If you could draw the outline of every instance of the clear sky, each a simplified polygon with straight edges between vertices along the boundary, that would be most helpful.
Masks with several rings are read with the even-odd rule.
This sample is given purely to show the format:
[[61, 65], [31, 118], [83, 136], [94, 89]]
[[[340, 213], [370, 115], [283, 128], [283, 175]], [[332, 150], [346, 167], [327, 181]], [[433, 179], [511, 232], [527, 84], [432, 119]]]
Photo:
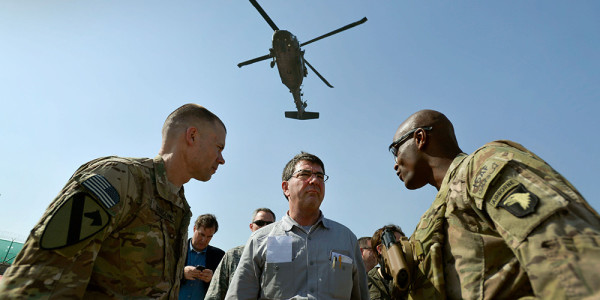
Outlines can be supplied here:
[[190, 102], [201, 104], [217, 114], [227, 124], [226, 162], [209, 182], [191, 181], [184, 186], [194, 216], [213, 212], [221, 225], [211, 244], [225, 250], [246, 243], [252, 210], [269, 206], [281, 219], [288, 207], [281, 190], [281, 174], [286, 161], [302, 150], [321, 156], [330, 177], [321, 209], [325, 216], [348, 226], [358, 237], [368, 235], [387, 223], [399, 224], [408, 235], [437, 194], [431, 185], [417, 191], [408, 191], [394, 173], [392, 158], [387, 149], [399, 124], [412, 113], [427, 108], [444, 112], [454, 124], [461, 147], [468, 154], [487, 142], [503, 138], [519, 142], [546, 160], [577, 187], [596, 210], [600, 209], [600, 195], [594, 175], [600, 169], [597, 114], [600, 97], [600, 2], [596, 1], [259, 1], [278, 27], [292, 32], [303, 42], [367, 16], [367, 23], [304, 47], [307, 59], [335, 88], [328, 88], [310, 71], [302, 86], [308, 109], [322, 114], [319, 120], [301, 121], [284, 118], [284, 111], [294, 109], [293, 98], [267, 60], [240, 69], [235, 64], [268, 53], [273, 31], [248, 1], [164, 1], [144, 0], [114, 1], [5, 0], [0, 2], [0, 126], [2, 170], [0, 177], [0, 237], [23, 240], [79, 165], [100, 156], [155, 157], [160, 147], [162, 122], [173, 109]]

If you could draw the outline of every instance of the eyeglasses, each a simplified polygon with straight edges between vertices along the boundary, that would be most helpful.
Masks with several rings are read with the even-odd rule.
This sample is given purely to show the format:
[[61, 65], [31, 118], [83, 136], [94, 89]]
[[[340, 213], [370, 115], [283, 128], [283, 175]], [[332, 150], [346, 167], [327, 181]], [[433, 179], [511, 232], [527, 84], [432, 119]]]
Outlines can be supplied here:
[[419, 129], [424, 129], [422, 130], [428, 131], [432, 130], [432, 129], [431, 125], [427, 127], [418, 127], [411, 130], [405, 134], [403, 135], [395, 141], [389, 146], [389, 150], [393, 156], [395, 161], [398, 154], [398, 150], [401, 144], [403, 143], [411, 137], [411, 135]]
[[306, 181], [310, 179], [314, 174], [318, 180], [324, 182], [328, 180], [329, 176], [321, 172], [314, 172], [310, 170], [300, 169], [292, 174], [292, 178], [293, 177], [297, 178], [303, 181]]
[[253, 220], [253, 223], [260, 227], [273, 223], [272, 221], [259, 220], [255, 220], [254, 222]]

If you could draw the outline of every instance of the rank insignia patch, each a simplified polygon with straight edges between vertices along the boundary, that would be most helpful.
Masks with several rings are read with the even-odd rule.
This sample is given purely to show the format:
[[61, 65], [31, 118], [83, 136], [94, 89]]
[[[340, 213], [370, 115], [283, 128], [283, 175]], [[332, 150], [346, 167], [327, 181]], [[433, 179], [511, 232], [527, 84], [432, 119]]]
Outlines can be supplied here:
[[77, 193], [63, 203], [53, 215], [50, 220], [46, 225], [40, 239], [40, 247], [43, 249], [56, 249], [61, 248], [75, 244], [95, 234], [103, 229], [109, 223], [110, 217], [104, 208], [95, 200], [89, 195], [85, 193]]
[[530, 192], [521, 184], [519, 185], [509, 193], [499, 202], [499, 206], [505, 209], [515, 216], [520, 218], [528, 215], [534, 212], [537, 205], [540, 199], [534, 194]]
[[97, 174], [85, 180], [82, 184], [84, 186], [92, 192], [102, 203], [106, 208], [110, 208], [117, 204], [120, 200], [119, 194], [116, 190], [104, 176]]

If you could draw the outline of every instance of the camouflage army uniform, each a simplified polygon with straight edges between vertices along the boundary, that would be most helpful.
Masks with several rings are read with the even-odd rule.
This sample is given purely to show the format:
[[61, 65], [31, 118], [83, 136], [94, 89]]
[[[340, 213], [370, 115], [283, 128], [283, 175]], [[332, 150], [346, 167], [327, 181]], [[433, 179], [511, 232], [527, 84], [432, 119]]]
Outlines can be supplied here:
[[245, 245], [241, 245], [231, 249], [226, 252], [214, 273], [211, 282], [204, 299], [207, 300], [224, 300], [229, 284], [233, 278], [233, 275], [239, 263]]
[[392, 282], [385, 279], [379, 274], [379, 267], [376, 266], [368, 272], [368, 280], [369, 296], [370, 300], [388, 300], [395, 299], [391, 297], [392, 286]]
[[[48, 208], [29, 236], [23, 248], [0, 282], [0, 298], [41, 298], [45, 299], [82, 298], [96, 299], [149, 298], [162, 299], [177, 298], [180, 281], [183, 272], [188, 228], [191, 212], [184, 195], [183, 188], [179, 191], [167, 181], [164, 162], [158, 155], [155, 159], [139, 159], [111, 157], [97, 159], [80, 167]], [[84, 200], [85, 208], [67, 210], [63, 207], [75, 206], [77, 197]], [[103, 190], [96, 189], [89, 183], [98, 180], [109, 183]], [[74, 224], [83, 237], [63, 233], [73, 231]], [[86, 238], [84, 231], [93, 233]]]
[[430, 299], [447, 297], [451, 299], [515, 299], [520, 297], [535, 296], [544, 299], [589, 298], [599, 299], [600, 292], [600, 218], [573, 186], [541, 159], [518, 144], [507, 141], [498, 141], [487, 144], [469, 156], [462, 154], [456, 157], [448, 170], [434, 203], [422, 217], [411, 239], [414, 244], [419, 263], [410, 292], [411, 299]]

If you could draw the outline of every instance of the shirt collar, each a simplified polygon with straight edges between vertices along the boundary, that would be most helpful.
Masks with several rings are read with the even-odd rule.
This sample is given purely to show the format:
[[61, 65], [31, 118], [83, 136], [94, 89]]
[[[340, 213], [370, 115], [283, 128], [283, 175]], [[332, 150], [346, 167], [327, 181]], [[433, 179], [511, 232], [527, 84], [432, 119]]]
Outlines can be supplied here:
[[205, 254], [208, 248], [208, 246], [204, 249], [200, 251], [197, 250], [193, 247], [192, 243], [192, 239], [189, 239], [189, 248], [190, 250], [200, 254]]
[[[282, 219], [283, 229], [286, 231], [291, 231], [294, 225], [295, 226], [299, 228], [303, 227], [294, 220], [286, 213], [286, 214]], [[329, 222], [331, 221], [325, 218], [324, 219], [324, 215], [321, 210], [319, 218], [316, 223], [312, 225], [312, 227], [317, 226], [320, 224], [325, 228], [327, 229], [331, 228]]]

